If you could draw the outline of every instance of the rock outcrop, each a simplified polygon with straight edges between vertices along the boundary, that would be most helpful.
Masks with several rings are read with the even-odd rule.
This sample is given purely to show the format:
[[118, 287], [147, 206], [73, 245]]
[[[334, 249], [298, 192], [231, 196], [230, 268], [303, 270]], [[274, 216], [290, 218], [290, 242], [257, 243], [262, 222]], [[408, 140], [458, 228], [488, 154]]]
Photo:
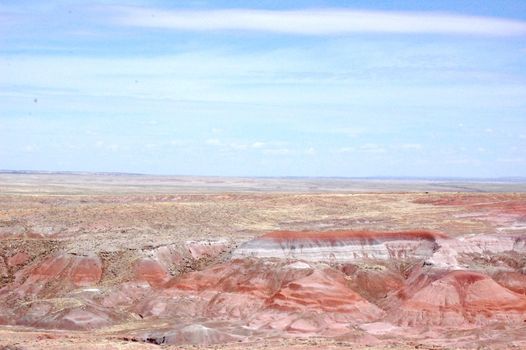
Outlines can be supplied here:
[[322, 232], [300, 231], [279, 231], [269, 233], [242, 245], [233, 252], [234, 257], [248, 257], [294, 259], [309, 261], [322, 261], [342, 263], [365, 259], [425, 259], [429, 257], [438, 249], [437, 240], [447, 238], [445, 234], [426, 231], [379, 232], [369, 231], [338, 231]]
[[514, 292], [502, 286], [486, 275], [470, 271], [455, 271], [446, 273], [412, 295], [402, 302], [396, 313], [391, 314], [390, 319], [401, 325], [417, 326], [426, 325], [449, 327], [470, 326], [478, 326], [499, 322], [524, 324], [526, 320], [526, 296]]

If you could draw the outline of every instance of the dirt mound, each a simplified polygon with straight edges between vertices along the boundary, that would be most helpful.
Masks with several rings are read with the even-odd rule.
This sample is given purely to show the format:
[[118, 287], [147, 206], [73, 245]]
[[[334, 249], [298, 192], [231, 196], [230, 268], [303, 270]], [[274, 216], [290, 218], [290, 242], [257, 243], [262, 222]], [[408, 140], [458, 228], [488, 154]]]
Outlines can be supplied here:
[[169, 345], [180, 345], [185, 344], [208, 345], [226, 343], [232, 342], [242, 338], [240, 337], [236, 337], [225, 332], [200, 324], [193, 324], [174, 329], [156, 330], [152, 332], [146, 332], [134, 338], [134, 339], [146, 342], [160, 345], [164, 344]]
[[257, 259], [237, 259], [232, 261], [217, 265], [202, 271], [192, 272], [175, 278], [167, 284], [168, 288], [172, 287], [177, 289], [201, 291], [206, 290], [213, 290], [225, 292], [241, 292], [263, 297], [268, 297], [274, 294], [284, 285], [294, 280], [311, 274], [313, 270], [308, 264], [301, 266], [295, 265], [282, 261], [269, 262]]
[[42, 261], [29, 265], [16, 273], [14, 284], [16, 293], [21, 296], [26, 295], [35, 295], [55, 297], [65, 291], [79, 287], [83, 287], [96, 285], [100, 281], [102, 274], [102, 263], [99, 257], [93, 255], [85, 256], [81, 256], [63, 253], [51, 256]]
[[31, 303], [26, 307], [22, 307], [16, 311], [17, 319], [16, 324], [49, 329], [78, 330], [87, 330], [96, 329], [112, 325], [118, 321], [123, 321], [123, 318], [118, 316], [114, 310], [109, 310], [93, 303], [83, 301], [71, 298], [61, 298], [59, 299], [49, 299], [41, 300]]
[[316, 270], [307, 276], [291, 281], [285, 285], [267, 301], [269, 307], [285, 311], [312, 310], [319, 310], [328, 313], [337, 313], [349, 315], [349, 319], [356, 323], [373, 320], [383, 316], [383, 312], [376, 306], [370, 303], [357, 293], [350, 289], [344, 275], [340, 272], [333, 269], [324, 269], [322, 270]]
[[[205, 318], [235, 321], [244, 320], [249, 324], [252, 331], [274, 330], [287, 333], [326, 334], [344, 333], [349, 331], [349, 325], [373, 321], [384, 316], [384, 312], [351, 289], [344, 273], [325, 265], [313, 266], [303, 262], [272, 261], [253, 259], [231, 261], [200, 271], [188, 273], [175, 278], [165, 284], [163, 288], [141, 294], [132, 310], [146, 319], [159, 318], [168, 320]], [[136, 295], [138, 289], [131, 289], [129, 296]]]
[[486, 275], [469, 271], [452, 271], [433, 281], [423, 288], [419, 290], [402, 303], [396, 313], [392, 313], [390, 318], [401, 325], [436, 325], [448, 327], [453, 327], [475, 325], [483, 325], [494, 322], [519, 323], [526, 322], [526, 297], [503, 287]]
[[[405, 278], [404, 274], [410, 271], [401, 270], [396, 266], [377, 265], [363, 268], [352, 264], [345, 264], [339, 268], [347, 277], [349, 286], [355, 291], [369, 301], [383, 308], [388, 300], [388, 296], [402, 289], [405, 284]], [[406, 266], [400, 266], [402, 269]], [[407, 268], [411, 268], [409, 265]]]
[[506, 288], [520, 294], [526, 295], [526, 275], [518, 272], [508, 271], [503, 271], [495, 274], [493, 277], [494, 280], [501, 285]]

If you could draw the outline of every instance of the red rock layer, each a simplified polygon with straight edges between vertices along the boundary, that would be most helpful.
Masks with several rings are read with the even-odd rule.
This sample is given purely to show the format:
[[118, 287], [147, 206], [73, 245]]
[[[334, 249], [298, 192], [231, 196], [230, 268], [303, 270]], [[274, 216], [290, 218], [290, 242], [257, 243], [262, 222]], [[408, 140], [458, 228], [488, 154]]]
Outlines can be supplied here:
[[379, 308], [365, 300], [361, 295], [350, 289], [343, 273], [332, 269], [325, 269], [323, 270], [316, 270], [311, 274], [302, 278], [292, 281], [284, 286], [268, 300], [269, 307], [285, 311], [294, 311], [317, 310], [330, 313], [337, 313], [351, 315], [354, 322], [361, 322], [374, 320], [384, 315]]
[[515, 215], [521, 218], [526, 218], [526, 202], [521, 199], [511, 199], [505, 195], [478, 195], [474, 194], [470, 195], [463, 195], [456, 194], [452, 195], [445, 195], [438, 198], [431, 199], [427, 198], [421, 198], [414, 201], [415, 203], [422, 204], [429, 204], [441, 206], [465, 206], [470, 208], [470, 211], [481, 211], [479, 210], [489, 211], [502, 214], [510, 214]]
[[262, 236], [258, 239], [266, 239], [279, 242], [290, 241], [315, 240], [330, 244], [339, 244], [346, 241], [359, 241], [364, 242], [373, 241], [410, 240], [417, 239], [433, 241], [439, 238], [447, 238], [447, 235], [438, 232], [426, 231], [423, 230], [419, 231], [273, 231]]
[[202, 271], [188, 273], [174, 279], [167, 284], [167, 288], [175, 288], [185, 290], [192, 290], [199, 291], [210, 290], [226, 292], [248, 293], [263, 297], [269, 297], [278, 291], [283, 285], [312, 273], [312, 268], [302, 269], [288, 268], [287, 263], [267, 264], [263, 261], [252, 259], [248, 260], [238, 260], [218, 265]]
[[520, 323], [526, 322], [526, 296], [514, 292], [503, 287], [486, 275], [468, 271], [453, 271], [446, 274], [430, 283], [403, 302], [397, 312], [391, 313], [391, 318], [401, 325], [410, 325], [415, 326], [422, 325], [459, 326], [488, 324], [493, 322]]
[[[42, 290], [54, 284], [58, 284], [61, 290], [78, 287], [94, 285], [100, 281], [102, 274], [102, 262], [97, 256], [80, 256], [68, 254], [60, 254], [48, 258], [42, 262], [33, 265], [29, 265], [17, 273], [15, 277], [15, 284], [19, 284], [15, 291], [20, 295], [31, 294], [37, 294]], [[54, 291], [48, 291], [50, 294]]]
[[51, 299], [32, 302], [28, 307], [26, 307], [16, 310], [17, 324], [41, 328], [76, 330], [87, 330], [110, 326], [120, 320], [114, 311], [106, 309], [98, 305], [69, 299]]
[[520, 294], [526, 295], [526, 275], [518, 272], [504, 271], [505, 272], [500, 272], [493, 276], [493, 279], [498, 283], [508, 289]]
[[[83, 330], [102, 328], [133, 320], [144, 331], [136, 333], [135, 339], [165, 344], [209, 344], [233, 341], [255, 335], [341, 336], [352, 332], [365, 324], [378, 323], [370, 327], [398, 328], [391, 323], [423, 330], [420, 326], [440, 326], [432, 329], [455, 328], [467, 329], [480, 325], [521, 327], [526, 319], [526, 299], [523, 275], [518, 272], [500, 272], [493, 275], [499, 283], [484, 274], [467, 271], [447, 271], [418, 259], [405, 260], [389, 254], [387, 259], [337, 264], [291, 259], [233, 259], [188, 273], [181, 266], [219, 254], [224, 249], [194, 242], [191, 247], [167, 246], [141, 252], [129, 259], [128, 274], [123, 280], [101, 281], [104, 268], [99, 257], [59, 253], [44, 259], [17, 254], [9, 254], [0, 260], [0, 276], [5, 280], [15, 279], [0, 290], [0, 304], [7, 305], [0, 309], [0, 323], [49, 328]], [[343, 257], [354, 251], [387, 251], [395, 247], [424, 246], [428, 250], [443, 242], [444, 235], [427, 231], [401, 232], [338, 231], [332, 232], [292, 232], [281, 231], [270, 233], [259, 239], [267, 242], [270, 250], [277, 246], [301, 246], [296, 241], [313, 243], [310, 249], [316, 253], [321, 245], [328, 252], [339, 251]], [[518, 271], [523, 266], [521, 253], [507, 251], [502, 256], [513, 257], [505, 268], [498, 259], [494, 266]], [[487, 245], [481, 245], [481, 250], [488, 254]], [[462, 259], [469, 259], [471, 255], [465, 254]], [[257, 238], [250, 244], [260, 244]]]
[[243, 244], [232, 253], [235, 258], [251, 257], [288, 259], [293, 259], [317, 262], [322, 261], [329, 262], [346, 263], [359, 260], [378, 259], [401, 259], [405, 260], [412, 259], [420, 260], [429, 258], [438, 248], [437, 240], [448, 237], [442, 233], [426, 231], [285, 231], [274, 231], [266, 234]]
[[170, 277], [169, 273], [165, 267], [162, 263], [154, 259], [143, 258], [136, 261], [135, 266], [135, 272], [134, 270], [135, 278], [139, 281], [145, 281], [154, 286], [159, 286], [168, 281]]
[[360, 269], [356, 266], [350, 264], [346, 264], [340, 267], [342, 272], [348, 276], [350, 288], [357, 292], [363, 297], [379, 306], [384, 307], [387, 301], [387, 297], [403, 288], [405, 284], [404, 271], [396, 270], [396, 268], [389, 268], [385, 266], [380, 266], [376, 269]]
[[[172, 310], [164, 301], [176, 297], [183, 301], [182, 293], [188, 293], [205, 301], [201, 306], [206, 309], [193, 309], [198, 313], [213, 316], [236, 318], [240, 317], [251, 319], [253, 323], [260, 325], [277, 317], [282, 319], [284, 314], [312, 312], [320, 317], [334, 314], [345, 315], [345, 324], [374, 320], [384, 315], [383, 311], [349, 288], [345, 274], [337, 270], [328, 268], [315, 269], [304, 263], [288, 264], [282, 261], [270, 264], [257, 260], [239, 260], [219, 265], [203, 271], [189, 273], [174, 279], [166, 285], [168, 289], [159, 292], [163, 299], [162, 305], [158, 303], [143, 303], [141, 312], [145, 314], [155, 314], [162, 317], [173, 317], [175, 312], [180, 314], [180, 310]], [[201, 302], [197, 301], [194, 306]]]
[[26, 263], [30, 260], [30, 256], [27, 253], [22, 251], [23, 252], [18, 252], [8, 258], [7, 261], [8, 265], [11, 267], [22, 265]]

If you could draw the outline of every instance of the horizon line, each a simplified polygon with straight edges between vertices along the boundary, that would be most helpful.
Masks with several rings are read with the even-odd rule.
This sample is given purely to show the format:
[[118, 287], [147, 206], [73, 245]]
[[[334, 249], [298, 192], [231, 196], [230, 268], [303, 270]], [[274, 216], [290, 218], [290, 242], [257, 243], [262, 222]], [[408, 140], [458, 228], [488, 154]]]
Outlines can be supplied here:
[[253, 176], [249, 175], [209, 175], [175, 174], [160, 174], [131, 172], [111, 171], [88, 171], [66, 170], [57, 171], [53, 170], [26, 170], [0, 169], [0, 174], [25, 175], [82, 175], [105, 176], [137, 176], [168, 177], [221, 178], [284, 179], [330, 179], [353, 180], [427, 180], [450, 181], [456, 181], [469, 180], [479, 182], [483, 181], [496, 182], [526, 182], [526, 176], [511, 176], [489, 177], [442, 176], [387, 176], [383, 175], [371, 176], [320, 176], [298, 175]]

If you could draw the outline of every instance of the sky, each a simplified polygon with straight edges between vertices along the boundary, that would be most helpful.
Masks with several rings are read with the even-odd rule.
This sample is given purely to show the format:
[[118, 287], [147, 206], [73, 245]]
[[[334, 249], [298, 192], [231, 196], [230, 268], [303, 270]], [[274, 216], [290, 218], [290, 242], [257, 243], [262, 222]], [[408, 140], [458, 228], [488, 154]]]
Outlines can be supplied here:
[[324, 1], [320, 0], [278, 1], [56, 1], [0, 0], [0, 169], [23, 170], [118, 172], [184, 175], [249, 176], [428, 177], [526, 177], [526, 1]]

